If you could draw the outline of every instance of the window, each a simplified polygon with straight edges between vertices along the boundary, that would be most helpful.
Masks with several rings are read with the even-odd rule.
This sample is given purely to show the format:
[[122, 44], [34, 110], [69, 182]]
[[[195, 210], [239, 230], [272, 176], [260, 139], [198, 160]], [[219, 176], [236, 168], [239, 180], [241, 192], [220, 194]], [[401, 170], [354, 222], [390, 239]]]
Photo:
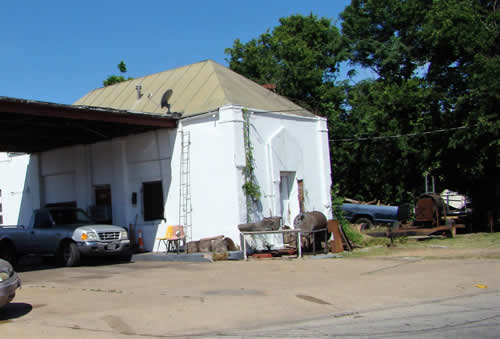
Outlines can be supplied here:
[[156, 220], [164, 218], [164, 205], [162, 183], [161, 181], [156, 181], [152, 182], [145, 182], [142, 184], [143, 198], [143, 207], [144, 221], [149, 221]]
[[85, 212], [79, 209], [50, 209], [50, 214], [56, 225], [73, 225], [90, 224], [91, 222], [89, 218], [85, 213]]
[[47, 211], [37, 211], [35, 215], [34, 228], [39, 229], [49, 229], [53, 227], [52, 221]]

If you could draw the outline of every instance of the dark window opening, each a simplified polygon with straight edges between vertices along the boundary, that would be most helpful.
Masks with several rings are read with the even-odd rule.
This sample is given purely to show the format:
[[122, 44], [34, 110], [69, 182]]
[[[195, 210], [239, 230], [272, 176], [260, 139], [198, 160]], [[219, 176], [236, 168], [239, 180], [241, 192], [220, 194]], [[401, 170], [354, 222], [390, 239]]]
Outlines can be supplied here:
[[91, 222], [88, 216], [83, 210], [77, 209], [51, 209], [49, 213], [56, 225], [71, 225], [90, 224]]
[[100, 186], [95, 186], [95, 206], [91, 206], [91, 215], [95, 221], [104, 224], [112, 224], [112, 206], [111, 185], [104, 185]]
[[76, 201], [71, 201], [67, 202], [51, 203], [45, 205], [46, 208], [63, 207], [71, 207], [76, 208], [77, 206], [77, 205]]
[[37, 229], [48, 229], [52, 228], [53, 224], [52, 220], [49, 215], [48, 212], [44, 211], [38, 211], [40, 212], [36, 212], [35, 217], [34, 225], [33, 227]]
[[162, 183], [161, 181], [156, 181], [154, 182], [147, 182], [143, 183], [142, 187], [143, 191], [143, 201], [144, 221], [149, 221], [156, 220], [164, 218], [164, 205]]

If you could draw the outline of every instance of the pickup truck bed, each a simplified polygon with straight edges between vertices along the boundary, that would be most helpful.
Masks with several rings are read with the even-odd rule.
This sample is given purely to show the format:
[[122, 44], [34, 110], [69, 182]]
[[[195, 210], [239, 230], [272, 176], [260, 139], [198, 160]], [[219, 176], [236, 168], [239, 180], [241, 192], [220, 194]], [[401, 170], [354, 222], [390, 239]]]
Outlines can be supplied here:
[[352, 223], [358, 223], [363, 224], [362, 229], [368, 229], [374, 224], [391, 224], [397, 221], [402, 221], [409, 218], [410, 209], [409, 205], [406, 204], [398, 206], [378, 205], [344, 203], [341, 207], [345, 218]]

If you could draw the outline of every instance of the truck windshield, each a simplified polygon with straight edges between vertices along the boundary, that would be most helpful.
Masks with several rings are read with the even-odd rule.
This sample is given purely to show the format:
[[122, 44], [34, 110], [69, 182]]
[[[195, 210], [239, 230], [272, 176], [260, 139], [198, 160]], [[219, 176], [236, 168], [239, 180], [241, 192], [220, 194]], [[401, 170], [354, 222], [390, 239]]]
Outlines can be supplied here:
[[61, 210], [51, 210], [50, 213], [56, 225], [64, 225], [83, 224], [87, 224], [91, 222], [89, 218], [84, 211], [77, 209], [63, 209]]

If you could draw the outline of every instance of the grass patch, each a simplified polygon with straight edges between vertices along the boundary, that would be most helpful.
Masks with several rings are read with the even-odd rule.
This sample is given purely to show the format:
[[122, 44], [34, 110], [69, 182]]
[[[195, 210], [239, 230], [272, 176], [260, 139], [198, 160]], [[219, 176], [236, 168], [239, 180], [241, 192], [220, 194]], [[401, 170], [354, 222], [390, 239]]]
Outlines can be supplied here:
[[390, 243], [390, 239], [383, 237], [372, 237], [360, 232], [355, 229], [349, 224], [342, 225], [345, 234], [348, 239], [355, 244], [361, 247], [369, 247], [373, 246], [386, 245]]
[[454, 238], [433, 239], [418, 241], [409, 241], [412, 239], [406, 239], [406, 243], [397, 243], [398, 247], [409, 248], [425, 248], [433, 245], [446, 246], [447, 248], [466, 249], [468, 248], [473, 249], [500, 248], [500, 233], [472, 233], [470, 234], [458, 235]]
[[[386, 245], [391, 242], [386, 238], [374, 238], [368, 237], [365, 243], [368, 247], [360, 249], [356, 249], [352, 252], [344, 252], [344, 257], [349, 258], [353, 258], [373, 256], [389, 256], [399, 250], [409, 249], [432, 248], [432, 246], [439, 246], [439, 248], [454, 249], [500, 249], [500, 233], [474, 233], [472, 234], [458, 235], [454, 238], [434, 239], [416, 241], [410, 238], [403, 237], [395, 239], [393, 248]], [[499, 253], [481, 253], [466, 255], [458, 254], [456, 255], [448, 255], [445, 259], [500, 259]], [[444, 257], [430, 255], [423, 258], [428, 259], [443, 259]]]
[[372, 247], [368, 247], [361, 249], [355, 249], [354, 251], [350, 252], [345, 252], [341, 254], [346, 258], [357, 258], [373, 256], [389, 256], [391, 253], [391, 249], [386, 246], [376, 246]]
[[342, 226], [344, 233], [348, 239], [352, 242], [357, 244], [361, 244], [363, 240], [363, 235], [352, 228], [350, 224], [344, 223], [343, 222]]

